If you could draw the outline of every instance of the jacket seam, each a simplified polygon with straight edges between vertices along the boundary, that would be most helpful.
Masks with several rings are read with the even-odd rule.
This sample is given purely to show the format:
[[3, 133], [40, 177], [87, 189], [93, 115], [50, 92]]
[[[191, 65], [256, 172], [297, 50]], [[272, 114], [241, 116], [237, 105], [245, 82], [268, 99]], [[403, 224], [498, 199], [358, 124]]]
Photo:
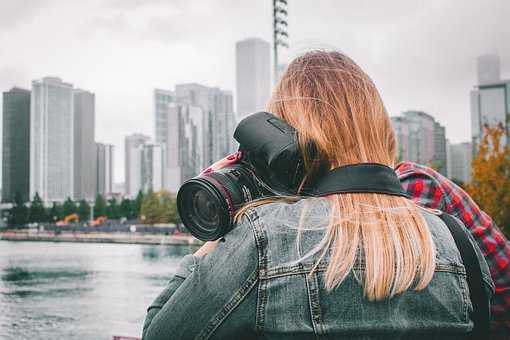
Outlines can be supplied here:
[[464, 321], [468, 323], [469, 323], [470, 320], [469, 315], [469, 304], [470, 300], [467, 285], [466, 287], [465, 277], [458, 277], [461, 294], [462, 300], [462, 306]]
[[[246, 213], [252, 223], [258, 255], [258, 277], [267, 275], [268, 260], [267, 255], [267, 238], [262, 226], [258, 215], [255, 210], [249, 209]], [[258, 287], [258, 288], [255, 323], [255, 328], [256, 332], [260, 333], [264, 330], [265, 316], [265, 309], [267, 302], [267, 281], [260, 281]]]
[[202, 331], [197, 335], [195, 339], [199, 340], [204, 339], [208, 339], [221, 324], [231, 313], [244, 299], [252, 290], [258, 281], [257, 269], [255, 269], [245, 282], [236, 292], [232, 297], [220, 310], [215, 316]]
[[316, 338], [319, 339], [324, 332], [323, 326], [322, 313], [320, 303], [319, 290], [319, 286], [317, 272], [314, 272], [311, 276], [305, 275], [304, 279], [305, 279], [309, 301], [310, 315], [312, 324]]
[[[311, 268], [304, 267], [300, 265], [297, 265], [289, 267], [278, 267], [267, 270], [265, 273], [260, 273], [259, 278], [261, 281], [280, 277], [298, 275], [307, 274], [310, 272]], [[437, 264], [434, 272], [446, 272], [460, 275], [465, 277], [466, 273], [464, 268], [460, 266], [454, 265]], [[322, 272], [326, 270], [327, 265], [319, 265], [316, 270], [318, 272]], [[361, 266], [354, 266], [352, 270], [362, 270], [365, 269]]]

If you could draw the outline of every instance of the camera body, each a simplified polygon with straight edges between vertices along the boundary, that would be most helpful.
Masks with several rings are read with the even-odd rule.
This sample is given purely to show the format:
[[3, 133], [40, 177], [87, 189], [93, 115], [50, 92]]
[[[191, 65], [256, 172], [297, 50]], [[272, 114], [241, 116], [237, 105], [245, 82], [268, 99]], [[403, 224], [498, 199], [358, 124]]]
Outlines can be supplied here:
[[260, 112], [251, 115], [241, 121], [236, 128], [234, 138], [239, 142], [242, 155], [240, 162], [212, 172], [203, 173], [185, 182], [179, 190], [177, 197], [177, 205], [180, 217], [184, 224], [195, 237], [205, 241], [219, 239], [234, 227], [234, 215], [243, 205], [258, 198], [279, 195], [296, 195], [305, 173], [303, 158], [298, 143], [297, 133], [295, 129], [282, 120], [267, 112]]

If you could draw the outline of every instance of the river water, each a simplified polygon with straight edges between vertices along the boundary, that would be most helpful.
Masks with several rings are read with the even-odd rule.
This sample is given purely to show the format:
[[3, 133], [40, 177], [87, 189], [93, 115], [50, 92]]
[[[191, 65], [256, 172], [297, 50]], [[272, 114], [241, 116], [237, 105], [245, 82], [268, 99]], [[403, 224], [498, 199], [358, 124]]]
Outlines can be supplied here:
[[140, 336], [146, 309], [149, 304], [164, 287], [182, 256], [194, 250], [186, 246], [160, 246], [107, 244], [32, 242], [20, 242], [0, 241], [0, 340], [43, 339], [112, 339], [112, 335]]

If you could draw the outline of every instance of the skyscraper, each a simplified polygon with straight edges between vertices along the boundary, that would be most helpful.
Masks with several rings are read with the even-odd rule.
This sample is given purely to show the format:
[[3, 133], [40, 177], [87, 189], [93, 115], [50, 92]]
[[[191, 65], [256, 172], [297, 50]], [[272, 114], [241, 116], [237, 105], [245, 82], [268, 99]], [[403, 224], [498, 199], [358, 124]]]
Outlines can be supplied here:
[[97, 169], [97, 185], [96, 189], [99, 194], [106, 195], [111, 193], [115, 191], [113, 187], [114, 183], [114, 146], [109, 144], [96, 143]]
[[74, 90], [74, 198], [78, 200], [82, 199], [93, 200], [96, 195], [97, 157], [95, 139], [95, 97], [93, 93], [79, 89]]
[[407, 111], [403, 113], [409, 125], [409, 135], [411, 138], [409, 145], [410, 145], [410, 160], [425, 165], [431, 165], [434, 159], [435, 147], [435, 121], [433, 117], [426, 113], [421, 111]]
[[410, 153], [410, 149], [409, 142], [410, 144], [409, 126], [408, 122], [406, 118], [401, 116], [397, 116], [395, 117], [391, 117], [391, 120], [393, 128], [394, 129], [397, 141], [397, 159], [400, 161], [407, 160], [411, 160]]
[[447, 177], [447, 146], [445, 128], [435, 120], [434, 125], [434, 154], [432, 164], [438, 172]]
[[44, 201], [62, 201], [69, 197], [73, 198], [74, 178], [74, 124], [73, 85], [55, 77], [46, 77], [40, 80], [32, 81], [30, 131], [30, 194], [32, 198], [37, 192]]
[[155, 192], [163, 190], [164, 170], [164, 161], [165, 155], [163, 146], [158, 144], [143, 144], [138, 149], [141, 153], [141, 189], [145, 192], [151, 190]]
[[233, 132], [228, 131], [225, 127], [233, 125], [235, 121], [233, 110], [233, 100], [231, 92], [194, 83], [180, 84], [176, 85], [176, 95], [179, 101], [185, 103], [200, 107], [203, 111], [202, 120], [202, 142], [203, 162], [207, 165], [225, 156], [221, 151], [229, 148]]
[[249, 114], [260, 111], [264, 111], [270, 96], [271, 83], [270, 72], [270, 43], [255, 37], [236, 42], [236, 77], [237, 117], [240, 120]]
[[502, 124], [506, 132], [503, 142], [510, 143], [510, 130], [509, 126], [510, 116], [510, 80], [500, 80], [499, 69], [499, 57], [495, 56], [483, 56], [478, 59], [478, 65], [479, 84], [470, 92], [471, 112], [472, 142], [475, 151], [483, 135], [483, 130], [484, 126], [493, 126]]
[[450, 178], [454, 179], [463, 183], [469, 183], [471, 180], [471, 173], [472, 151], [472, 147], [471, 143], [465, 142], [464, 143], [452, 144], [449, 147], [449, 156], [451, 165]]
[[[235, 115], [233, 111], [233, 97], [231, 92], [214, 87], [210, 87], [195, 83], [177, 84], [175, 91], [158, 89], [154, 91], [155, 132], [156, 142], [163, 146], [163, 161], [165, 168], [163, 179], [163, 187], [171, 191], [176, 191], [183, 180], [194, 176], [204, 167], [232, 152], [236, 146], [232, 136], [235, 125]], [[191, 161], [195, 165], [189, 165]]]
[[141, 147], [149, 141], [150, 137], [140, 134], [133, 134], [125, 137], [125, 185], [126, 195], [130, 197], [135, 197], [142, 188], [142, 149]]
[[419, 111], [405, 111], [402, 116], [390, 118], [396, 135], [398, 152], [396, 157], [400, 160], [415, 162], [421, 164], [434, 167], [442, 174], [446, 176], [447, 172], [446, 136], [444, 127], [434, 120], [435, 119], [427, 113]]
[[29, 90], [18, 88], [12, 88], [11, 90], [3, 93], [3, 132], [2, 155], [2, 202], [12, 202], [16, 193], [20, 194], [23, 201], [29, 201], [30, 155], [30, 98], [31, 94]]
[[168, 124], [167, 128], [169, 136], [166, 146], [167, 154], [167, 180], [166, 187], [168, 191], [176, 192], [184, 181], [197, 175], [205, 166], [203, 158], [203, 132], [203, 111], [201, 107], [186, 103], [174, 103], [169, 106]]
[[166, 144], [167, 133], [166, 128], [167, 124], [168, 108], [168, 104], [176, 100], [175, 92], [169, 90], [159, 89], [154, 89], [154, 95], [153, 99], [154, 103], [155, 121], [155, 139], [156, 143]]

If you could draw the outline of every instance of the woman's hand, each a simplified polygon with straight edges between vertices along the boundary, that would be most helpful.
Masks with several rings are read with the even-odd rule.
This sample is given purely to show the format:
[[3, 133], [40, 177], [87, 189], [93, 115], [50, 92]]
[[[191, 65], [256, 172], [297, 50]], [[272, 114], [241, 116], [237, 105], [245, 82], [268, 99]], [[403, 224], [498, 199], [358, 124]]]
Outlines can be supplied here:
[[196, 256], [200, 257], [205, 255], [213, 251], [217, 246], [220, 239], [217, 239], [219, 240], [205, 242], [194, 254], [194, 256]]
[[229, 165], [237, 163], [241, 158], [242, 156], [242, 152], [240, 151], [236, 151], [238, 152], [233, 153], [218, 161], [213, 164], [212, 165], [201, 172], [201, 175], [216, 171]]

